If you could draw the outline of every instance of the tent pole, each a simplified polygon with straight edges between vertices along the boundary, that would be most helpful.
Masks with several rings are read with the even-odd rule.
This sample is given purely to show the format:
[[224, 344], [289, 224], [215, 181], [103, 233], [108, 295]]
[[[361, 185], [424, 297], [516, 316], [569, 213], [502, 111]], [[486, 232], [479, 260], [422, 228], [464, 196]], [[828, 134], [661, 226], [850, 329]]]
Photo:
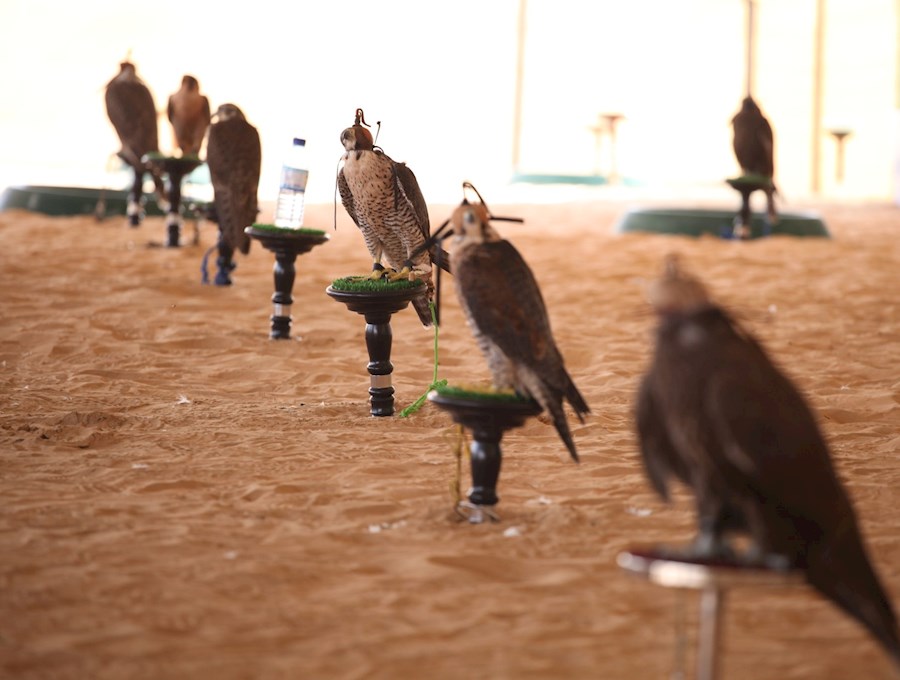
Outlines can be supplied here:
[[513, 173], [518, 173], [520, 164], [521, 121], [522, 115], [523, 83], [524, 57], [524, 50], [526, 31], [527, 0], [520, 0], [519, 5], [517, 49], [514, 110], [513, 131], [512, 165]]

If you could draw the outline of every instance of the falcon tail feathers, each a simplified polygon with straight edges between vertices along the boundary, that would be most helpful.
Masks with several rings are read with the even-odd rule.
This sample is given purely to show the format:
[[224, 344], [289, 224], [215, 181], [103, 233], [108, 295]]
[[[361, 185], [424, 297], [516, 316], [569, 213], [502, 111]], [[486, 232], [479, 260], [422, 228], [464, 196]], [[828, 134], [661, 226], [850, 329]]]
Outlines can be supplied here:
[[573, 382], [569, 377], [565, 392], [565, 397], [574, 410], [581, 423], [584, 423], [584, 414], [591, 412], [589, 407]]
[[548, 411], [550, 411], [555, 427], [571, 456], [576, 463], [580, 462], [572, 436], [561, 404], [548, 405]]
[[420, 320], [425, 327], [432, 327], [432, 317], [428, 298], [419, 296], [413, 299], [412, 302], [414, 308]]
[[436, 264], [442, 269], [448, 273], [452, 274], [450, 260], [450, 254], [442, 248], [436, 247], [430, 250], [431, 261]]
[[898, 634], [896, 615], [868, 559], [858, 536], [845, 532], [840, 541], [843, 545], [832, 548], [833, 553], [840, 556], [840, 562], [823, 556], [814, 551], [808, 556], [807, 577], [812, 586], [865, 627], [891, 657], [896, 667], [900, 671], [900, 638]]

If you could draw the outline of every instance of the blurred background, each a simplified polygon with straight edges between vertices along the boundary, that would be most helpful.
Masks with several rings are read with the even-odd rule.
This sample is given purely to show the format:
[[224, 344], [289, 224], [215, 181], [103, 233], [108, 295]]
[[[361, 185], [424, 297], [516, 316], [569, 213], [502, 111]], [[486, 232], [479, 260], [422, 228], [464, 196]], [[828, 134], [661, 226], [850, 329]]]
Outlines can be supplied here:
[[[338, 136], [360, 106], [369, 122], [382, 121], [379, 143], [389, 155], [413, 168], [428, 202], [458, 202], [461, 180], [472, 180], [486, 196], [528, 198], [529, 186], [510, 182], [517, 175], [620, 176], [621, 185], [689, 193], [740, 174], [732, 153], [730, 121], [747, 89], [748, 16], [753, 14], [753, 94], [776, 131], [776, 182], [788, 200], [810, 197], [900, 201], [900, 75], [898, 61], [900, 0], [598, 0], [458, 0], [441, 4], [401, 0], [324, 2], [263, 0], [232, 5], [204, 0], [134, 4], [100, 1], [3, 0], [0, 4], [0, 140], [0, 187], [21, 184], [100, 186], [116, 182], [111, 155], [120, 148], [104, 108], [103, 89], [128, 54], [154, 95], [159, 110], [161, 152], [173, 151], [172, 131], [162, 111], [186, 72], [197, 77], [213, 108], [224, 102], [236, 103], [259, 130], [264, 148], [260, 199], [274, 200], [283, 155], [294, 136], [306, 137], [310, 157], [309, 202], [331, 202], [341, 147]], [[843, 177], [839, 180], [836, 131], [851, 131], [844, 141]], [[619, 115], [613, 147], [608, 114]]]

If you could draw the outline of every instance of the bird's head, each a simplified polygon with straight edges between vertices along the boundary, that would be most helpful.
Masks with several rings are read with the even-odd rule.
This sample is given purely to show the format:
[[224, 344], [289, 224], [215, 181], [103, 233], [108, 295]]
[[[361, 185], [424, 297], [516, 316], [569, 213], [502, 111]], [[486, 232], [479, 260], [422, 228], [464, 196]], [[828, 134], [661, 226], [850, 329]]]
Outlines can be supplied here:
[[247, 120], [240, 108], [235, 105], [230, 103], [226, 103], [219, 106], [213, 117], [215, 122], [224, 122], [232, 119]]
[[137, 78], [135, 64], [127, 60], [126, 60], [119, 63], [120, 71], [117, 78], [121, 80], [136, 80]]
[[743, 99], [742, 104], [742, 112], [756, 112], [761, 111], [752, 96], [748, 95]]
[[366, 151], [373, 150], [374, 146], [374, 140], [371, 132], [367, 129], [368, 125], [364, 119], [364, 114], [362, 108], [357, 108], [355, 114], [354, 125], [343, 130], [340, 137], [343, 147], [348, 151]]
[[184, 75], [182, 79], [182, 87], [187, 90], [191, 91], [195, 91], [199, 90], [199, 84], [198, 80], [194, 77], [190, 75]]
[[450, 227], [457, 243], [478, 244], [493, 241], [497, 241], [501, 239], [499, 235], [490, 225], [491, 216], [487, 208], [483, 203], [472, 204], [465, 201], [455, 209], [450, 218]]
[[368, 130], [359, 125], [354, 125], [343, 130], [340, 137], [341, 142], [346, 151], [357, 151], [372, 150], [374, 146], [372, 135]]
[[679, 263], [677, 255], [671, 254], [666, 257], [664, 272], [662, 276], [651, 284], [648, 295], [650, 304], [658, 314], [687, 314], [709, 306], [711, 302], [708, 293], [702, 283], [697, 279], [684, 272]]

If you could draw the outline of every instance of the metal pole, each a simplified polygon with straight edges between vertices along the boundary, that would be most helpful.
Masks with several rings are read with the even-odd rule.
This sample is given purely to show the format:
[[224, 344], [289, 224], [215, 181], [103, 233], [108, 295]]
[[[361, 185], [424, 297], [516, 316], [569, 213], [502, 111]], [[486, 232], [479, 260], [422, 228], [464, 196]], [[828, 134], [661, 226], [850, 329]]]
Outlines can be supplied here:
[[895, 75], [896, 79], [895, 86], [895, 108], [900, 110], [900, 0], [896, 0], [896, 35], [895, 46], [896, 50], [895, 67]]
[[825, 12], [825, 0], [817, 0], [816, 5], [813, 68], [812, 140], [811, 155], [811, 189], [813, 194], [819, 194], [821, 187], [820, 153], [822, 130], [822, 111], [824, 68]]
[[719, 650], [721, 635], [721, 614], [724, 607], [725, 592], [714, 586], [706, 587], [701, 593], [700, 602], [700, 613], [697, 667], [697, 680], [716, 680], [718, 672]]
[[519, 5], [516, 68], [513, 131], [512, 167], [513, 174], [518, 173], [520, 164], [520, 148], [523, 89], [524, 53], [526, 30], [527, 0], [520, 0]]
[[746, 96], [752, 96], [754, 88], [755, 52], [755, 13], [755, 0], [747, 0], [747, 27], [746, 50]]
[[894, 200], [896, 205], [900, 205], [900, 0], [896, 0], [896, 33], [895, 44], [896, 48], [895, 69], [896, 78], [895, 89], [895, 140], [894, 158], [895, 162], [894, 175]]

